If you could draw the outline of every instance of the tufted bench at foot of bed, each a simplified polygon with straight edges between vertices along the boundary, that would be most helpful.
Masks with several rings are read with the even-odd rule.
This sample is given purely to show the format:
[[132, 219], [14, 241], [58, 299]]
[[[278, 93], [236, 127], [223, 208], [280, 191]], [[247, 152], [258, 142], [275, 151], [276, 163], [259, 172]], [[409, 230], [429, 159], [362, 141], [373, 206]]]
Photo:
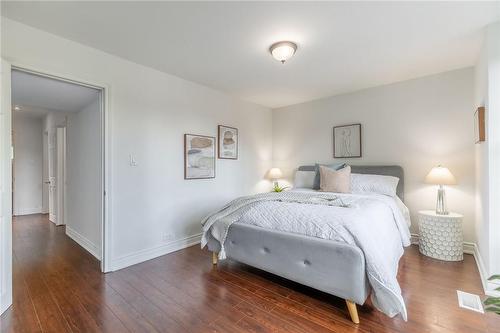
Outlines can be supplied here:
[[[359, 317], [357, 311], [356, 304], [364, 304], [369, 292], [369, 286], [366, 276], [364, 255], [359, 248], [345, 243], [263, 228], [251, 225], [234, 223], [230, 228], [226, 239], [225, 248], [227, 257], [327, 293], [345, 299], [351, 319], [354, 323], [359, 323]], [[208, 244], [209, 250], [213, 252], [212, 263], [217, 265], [217, 254], [220, 249], [219, 243], [211, 238]]]

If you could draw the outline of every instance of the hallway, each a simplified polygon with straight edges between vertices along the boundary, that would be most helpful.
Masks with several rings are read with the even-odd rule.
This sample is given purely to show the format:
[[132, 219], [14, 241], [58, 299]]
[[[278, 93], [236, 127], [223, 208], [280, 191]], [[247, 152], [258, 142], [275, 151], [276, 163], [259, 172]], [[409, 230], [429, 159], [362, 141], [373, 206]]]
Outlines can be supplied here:
[[110, 328], [120, 328], [119, 322], [110, 311], [99, 307], [99, 300], [107, 293], [103, 290], [104, 280], [99, 268], [99, 262], [90, 254], [65, 235], [65, 226], [56, 227], [53, 223], [48, 220], [48, 214], [36, 214], [13, 217], [13, 305], [1, 318], [2, 331], [25, 332], [46, 332], [85, 331], [89, 332], [97, 330], [95, 319], [99, 319]]

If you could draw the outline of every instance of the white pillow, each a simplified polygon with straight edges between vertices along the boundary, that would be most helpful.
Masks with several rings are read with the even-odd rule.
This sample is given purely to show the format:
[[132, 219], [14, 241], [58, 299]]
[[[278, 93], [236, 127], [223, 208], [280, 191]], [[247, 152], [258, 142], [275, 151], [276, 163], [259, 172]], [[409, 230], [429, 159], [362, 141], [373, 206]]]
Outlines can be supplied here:
[[375, 193], [396, 197], [396, 191], [399, 180], [399, 178], [391, 176], [378, 175], [368, 174], [357, 174], [351, 173], [351, 192], [360, 194], [363, 193]]
[[314, 180], [316, 175], [316, 171], [301, 171], [297, 170], [295, 174], [294, 187], [297, 188], [308, 188], [312, 189], [314, 184]]

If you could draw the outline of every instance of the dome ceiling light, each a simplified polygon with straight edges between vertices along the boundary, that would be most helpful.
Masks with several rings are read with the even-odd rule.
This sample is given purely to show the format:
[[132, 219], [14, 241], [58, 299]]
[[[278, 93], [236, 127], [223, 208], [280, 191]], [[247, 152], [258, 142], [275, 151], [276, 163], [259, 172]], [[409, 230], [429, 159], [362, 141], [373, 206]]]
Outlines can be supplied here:
[[274, 44], [270, 46], [269, 50], [272, 55], [275, 59], [279, 61], [283, 64], [295, 54], [297, 48], [297, 44], [294, 43], [289, 41], [283, 41], [275, 43]]

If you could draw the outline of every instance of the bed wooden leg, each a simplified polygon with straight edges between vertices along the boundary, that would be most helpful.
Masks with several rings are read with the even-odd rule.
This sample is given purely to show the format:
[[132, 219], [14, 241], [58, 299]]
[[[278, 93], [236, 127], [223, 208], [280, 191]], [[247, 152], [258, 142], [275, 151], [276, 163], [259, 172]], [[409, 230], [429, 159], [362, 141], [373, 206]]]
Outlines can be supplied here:
[[357, 310], [356, 303], [353, 302], [349, 300], [346, 300], [347, 307], [351, 318], [352, 322], [356, 324], [359, 324], [359, 318]]
[[216, 252], [212, 252], [212, 263], [213, 265], [217, 265], [218, 261], [218, 254]]

